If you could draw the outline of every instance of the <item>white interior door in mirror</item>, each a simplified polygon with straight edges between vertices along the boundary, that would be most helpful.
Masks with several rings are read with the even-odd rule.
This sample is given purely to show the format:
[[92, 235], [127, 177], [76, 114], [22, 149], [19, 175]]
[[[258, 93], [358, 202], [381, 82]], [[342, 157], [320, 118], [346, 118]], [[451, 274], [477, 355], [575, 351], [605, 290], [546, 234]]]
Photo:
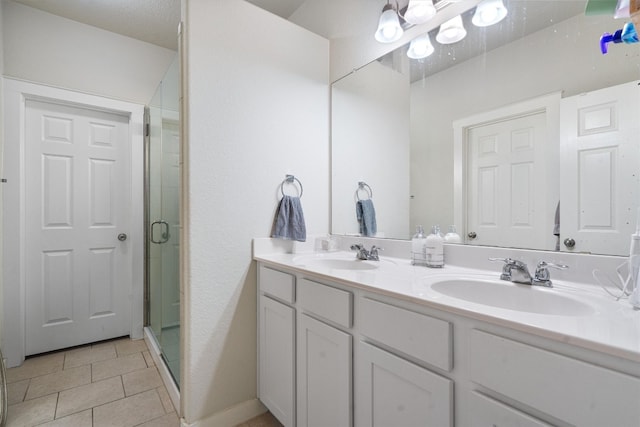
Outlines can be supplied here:
[[640, 89], [638, 81], [627, 83], [563, 99], [561, 103], [561, 192], [561, 212], [560, 237], [562, 250], [625, 255], [629, 252], [629, 240], [624, 238], [635, 231], [639, 192], [640, 156]]
[[467, 137], [467, 196], [468, 212], [467, 219], [468, 241], [475, 244], [518, 247], [527, 242], [535, 249], [552, 249], [553, 232], [552, 219], [547, 206], [547, 178], [544, 154], [545, 150], [546, 116], [543, 111], [504, 119], [470, 128]]

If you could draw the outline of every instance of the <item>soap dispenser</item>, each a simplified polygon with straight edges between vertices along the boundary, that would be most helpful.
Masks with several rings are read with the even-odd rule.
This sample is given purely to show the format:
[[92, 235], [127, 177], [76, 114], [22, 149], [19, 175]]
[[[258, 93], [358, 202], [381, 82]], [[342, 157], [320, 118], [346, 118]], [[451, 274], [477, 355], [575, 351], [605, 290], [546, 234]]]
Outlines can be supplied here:
[[432, 226], [432, 232], [426, 239], [426, 266], [434, 268], [442, 268], [444, 265], [444, 250], [443, 243], [444, 239], [440, 236], [439, 226]]
[[411, 252], [412, 265], [417, 265], [426, 266], [426, 236], [423, 228], [420, 224], [416, 229], [416, 233], [412, 239], [412, 248]]
[[447, 243], [461, 243], [462, 241], [460, 235], [458, 234], [457, 233], [455, 225], [450, 225], [449, 228], [448, 232], [444, 237], [444, 241]]

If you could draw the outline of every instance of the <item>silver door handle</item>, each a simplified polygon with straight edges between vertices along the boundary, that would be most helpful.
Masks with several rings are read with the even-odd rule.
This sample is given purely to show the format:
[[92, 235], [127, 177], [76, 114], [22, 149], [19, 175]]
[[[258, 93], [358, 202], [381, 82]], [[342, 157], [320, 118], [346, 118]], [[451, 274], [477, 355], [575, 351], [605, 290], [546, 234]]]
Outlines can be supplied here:
[[123, 241], [122, 242], [127, 240], [127, 234], [123, 233], [119, 233], [117, 237], [119, 241]]
[[[150, 239], [152, 243], [159, 244], [167, 243], [170, 237], [169, 229], [169, 225], [167, 221], [161, 220], [156, 220], [151, 225], [151, 234]], [[155, 239], [155, 226], [158, 225], [161, 227], [161, 233], [159, 241]]]

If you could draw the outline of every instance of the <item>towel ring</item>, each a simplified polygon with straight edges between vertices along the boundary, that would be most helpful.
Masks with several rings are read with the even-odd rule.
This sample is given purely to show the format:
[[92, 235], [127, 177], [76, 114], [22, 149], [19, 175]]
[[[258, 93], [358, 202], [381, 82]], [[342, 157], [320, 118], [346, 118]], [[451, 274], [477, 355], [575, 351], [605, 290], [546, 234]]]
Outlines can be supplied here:
[[283, 180], [280, 187], [283, 198], [285, 196], [284, 189], [284, 184], [286, 183], [293, 184], [295, 180], [296, 183], [297, 182], [300, 188], [300, 193], [299, 197], [302, 197], [303, 191], [303, 187], [301, 181], [293, 175], [291, 175], [287, 174], [285, 180]]
[[356, 196], [358, 200], [361, 200], [359, 196], [359, 191], [365, 191], [367, 194], [369, 199], [373, 198], [372, 197], [372, 190], [370, 186], [366, 183], [362, 181], [358, 182], [358, 187], [356, 191]]

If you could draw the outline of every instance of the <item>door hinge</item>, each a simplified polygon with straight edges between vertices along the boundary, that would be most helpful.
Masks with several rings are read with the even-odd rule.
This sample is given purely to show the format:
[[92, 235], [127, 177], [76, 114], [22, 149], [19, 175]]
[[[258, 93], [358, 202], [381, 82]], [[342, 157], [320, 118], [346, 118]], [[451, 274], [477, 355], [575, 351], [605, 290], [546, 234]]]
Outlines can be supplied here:
[[150, 135], [150, 124], [146, 122], [144, 130], [144, 135], [145, 137], [149, 137]]

